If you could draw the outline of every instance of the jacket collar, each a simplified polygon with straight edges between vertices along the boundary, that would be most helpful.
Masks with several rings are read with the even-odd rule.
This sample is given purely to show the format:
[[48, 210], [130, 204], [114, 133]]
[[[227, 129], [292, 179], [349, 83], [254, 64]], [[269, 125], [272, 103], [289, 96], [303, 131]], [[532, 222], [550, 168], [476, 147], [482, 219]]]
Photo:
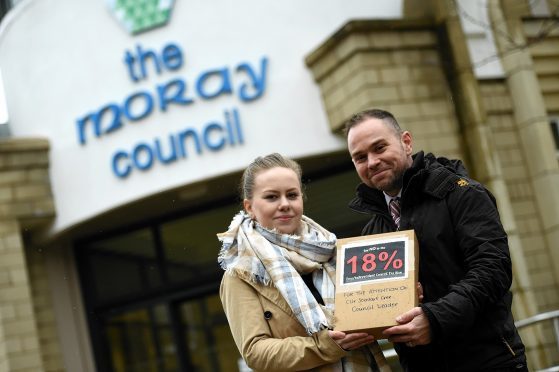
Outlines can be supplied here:
[[[409, 189], [415, 190], [412, 193], [420, 190], [432, 196], [440, 199], [445, 197], [447, 193], [455, 187], [455, 181], [461, 177], [467, 177], [467, 171], [460, 160], [452, 160], [442, 157], [437, 158], [434, 154], [430, 153], [425, 154], [422, 150], [412, 156], [413, 161], [411, 167], [406, 170], [404, 174], [402, 196], [403, 203], [413, 196], [409, 195]], [[349, 207], [357, 212], [371, 214], [387, 214], [386, 203], [382, 191], [369, 187], [363, 183], [357, 185], [356, 196], [349, 202]]]
[[360, 183], [356, 189], [356, 195], [349, 203], [349, 208], [361, 213], [367, 213], [365, 214], [376, 213], [385, 213], [386, 211], [384, 197], [383, 193], [377, 189], [371, 188], [364, 184], [365, 183]]
[[262, 296], [264, 297], [274, 304], [287, 314], [295, 318], [293, 311], [287, 302], [283, 297], [280, 292], [276, 287], [272, 286], [267, 286], [260, 283], [256, 283], [249, 281], [245, 281], [250, 285]]
[[[349, 208], [361, 213], [374, 214], [387, 214], [387, 207], [383, 192], [377, 189], [370, 187], [361, 182], [356, 189], [356, 196], [349, 202]], [[402, 196], [403, 197], [410, 179], [422, 169], [424, 168], [424, 154], [422, 150], [412, 156], [413, 161], [412, 166], [405, 171], [404, 176], [404, 186]]]

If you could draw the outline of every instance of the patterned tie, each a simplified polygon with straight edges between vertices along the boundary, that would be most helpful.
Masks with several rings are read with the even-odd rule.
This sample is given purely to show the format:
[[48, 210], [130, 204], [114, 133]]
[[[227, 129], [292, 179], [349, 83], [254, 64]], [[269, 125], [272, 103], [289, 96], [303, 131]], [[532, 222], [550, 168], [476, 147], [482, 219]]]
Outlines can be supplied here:
[[390, 200], [389, 205], [390, 212], [395, 223], [399, 231], [400, 225], [400, 199], [401, 198], [397, 197]]

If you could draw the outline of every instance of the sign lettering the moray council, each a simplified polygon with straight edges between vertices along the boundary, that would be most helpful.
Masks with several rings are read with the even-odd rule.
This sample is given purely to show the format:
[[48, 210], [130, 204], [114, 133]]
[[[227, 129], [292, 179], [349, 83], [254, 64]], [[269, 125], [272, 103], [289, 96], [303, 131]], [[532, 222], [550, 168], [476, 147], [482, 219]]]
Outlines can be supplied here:
[[[259, 60], [248, 62], [240, 62], [230, 67], [216, 67], [188, 75], [196, 78], [188, 80], [185, 76], [174, 75], [171, 79], [147, 89], [136, 90], [123, 98], [103, 104], [77, 117], [75, 122], [78, 143], [83, 146], [87, 146], [93, 141], [126, 128], [127, 124], [143, 121], [155, 112], [165, 113], [170, 107], [179, 107], [186, 108], [196, 103], [212, 100], [222, 96], [232, 96], [237, 98], [240, 103], [247, 103], [259, 99], [264, 93], [266, 89], [268, 58], [262, 56]], [[115, 176], [122, 179], [126, 178], [136, 170], [147, 171], [157, 164], [167, 165], [186, 158], [194, 153], [200, 155], [205, 151], [217, 152], [228, 146], [244, 145], [244, 139], [240, 111], [237, 107], [226, 107], [219, 119], [213, 118], [209, 120], [200, 128], [195, 125], [190, 125], [162, 137], [141, 141], [126, 148], [118, 148], [113, 150], [110, 167]], [[139, 43], [131, 50], [125, 50], [123, 59], [128, 76], [133, 83], [144, 82], [150, 77], [150, 72], [154, 72], [158, 75], [165, 73], [175, 73], [183, 67], [185, 58], [181, 47], [175, 43], [166, 43], [160, 51], [146, 48]], [[168, 19], [173, 1], [153, 0], [136, 1], [132, 0], [117, 0], [109, 3], [130, 33], [137, 33], [165, 23]], [[140, 3], [135, 12], [130, 9]]]

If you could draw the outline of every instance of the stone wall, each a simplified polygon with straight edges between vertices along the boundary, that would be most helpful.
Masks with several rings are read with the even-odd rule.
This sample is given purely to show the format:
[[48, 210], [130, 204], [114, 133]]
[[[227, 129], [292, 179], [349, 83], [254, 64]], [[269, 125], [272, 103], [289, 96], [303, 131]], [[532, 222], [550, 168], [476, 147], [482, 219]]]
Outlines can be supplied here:
[[0, 371], [60, 371], [60, 368], [50, 368], [54, 365], [60, 366], [61, 362], [53, 362], [53, 359], [62, 360], [57, 350], [58, 342], [53, 321], [44, 317], [44, 313], [53, 308], [43, 300], [51, 297], [47, 279], [37, 260], [35, 265], [29, 263], [24, 244], [23, 236], [37, 228], [51, 221], [55, 213], [48, 173], [49, 159], [48, 154], [49, 146], [47, 141], [35, 139], [2, 139], [0, 143]]
[[550, 116], [559, 117], [559, 28], [557, 28], [557, 19], [530, 19], [523, 20], [524, 29], [535, 69], [544, 99], [546, 109]]
[[378, 21], [373, 23], [352, 22], [345, 27], [305, 59], [320, 87], [331, 129], [340, 132], [344, 121], [354, 113], [369, 108], [381, 108], [392, 112], [405, 128], [414, 134], [415, 150], [427, 149], [439, 155], [464, 158], [458, 123], [438, 48], [438, 41], [435, 29], [428, 24]]

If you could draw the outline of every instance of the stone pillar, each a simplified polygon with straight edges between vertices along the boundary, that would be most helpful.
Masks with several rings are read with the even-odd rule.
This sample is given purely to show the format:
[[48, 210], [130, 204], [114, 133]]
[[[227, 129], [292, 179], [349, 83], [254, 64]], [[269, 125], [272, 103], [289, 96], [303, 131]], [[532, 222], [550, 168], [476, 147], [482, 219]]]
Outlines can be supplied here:
[[30, 285], [28, 278], [25, 260], [24, 249], [20, 234], [20, 226], [17, 220], [13, 219], [9, 220], [0, 220], [0, 329], [3, 339], [1, 349], [3, 345], [1, 365], [5, 366], [5, 371], [34, 371], [43, 370], [39, 344], [39, 340], [33, 308]]
[[[520, 151], [528, 164], [527, 169], [537, 206], [537, 211], [547, 248], [545, 255], [551, 275], [548, 279], [555, 288], [559, 288], [559, 251], [557, 247], [559, 236], [559, 168], [543, 95], [529, 50], [521, 19], [526, 9], [513, 3], [494, 0], [489, 0], [489, 14], [497, 46], [502, 56], [501, 60], [506, 76], [506, 80], [512, 101], [514, 120], [520, 140]], [[558, 351], [553, 346], [546, 348], [545, 338], [536, 333], [545, 333], [540, 327], [532, 327], [536, 337], [529, 333], [525, 343], [528, 349], [538, 356], [532, 359], [532, 367], [541, 368], [549, 366], [556, 357]]]
[[531, 291], [531, 281], [526, 264], [510, 198], [503, 176], [499, 158], [496, 149], [495, 140], [487, 121], [487, 117], [477, 80], [474, 74], [464, 35], [454, 0], [434, 0], [434, 7], [437, 23], [441, 24], [446, 35], [447, 43], [443, 48], [448, 51], [448, 56], [452, 63], [448, 65], [450, 81], [467, 148], [468, 157], [471, 162], [471, 167], [476, 178], [487, 186], [494, 194], [497, 201], [502, 222], [509, 238], [509, 247], [513, 263], [515, 300], [513, 308], [517, 317], [522, 319], [537, 313], [536, 301]]
[[[555, 147], [542, 92], [529, 50], [521, 46], [527, 45], [520, 14], [509, 12], [506, 18], [500, 5], [506, 6], [507, 2], [502, 3], [497, 0], [490, 0], [489, 12], [497, 45], [503, 56], [501, 60], [506, 74], [506, 79], [513, 103], [513, 109], [515, 120], [521, 140], [521, 149], [528, 164], [528, 169], [548, 247], [550, 262], [559, 263], [559, 249], [556, 249], [559, 239], [559, 166], [557, 161]], [[556, 288], [559, 288], [559, 264], [554, 264], [552, 268]], [[518, 7], [511, 3], [510, 8], [512, 12]]]
[[21, 139], [0, 140], [0, 370], [15, 372], [40, 371], [44, 370], [41, 352], [40, 339], [33, 304], [32, 290], [26, 261], [25, 250], [21, 232], [25, 229], [30, 229], [52, 219], [54, 215], [54, 209], [48, 175], [48, 142], [44, 140]]

